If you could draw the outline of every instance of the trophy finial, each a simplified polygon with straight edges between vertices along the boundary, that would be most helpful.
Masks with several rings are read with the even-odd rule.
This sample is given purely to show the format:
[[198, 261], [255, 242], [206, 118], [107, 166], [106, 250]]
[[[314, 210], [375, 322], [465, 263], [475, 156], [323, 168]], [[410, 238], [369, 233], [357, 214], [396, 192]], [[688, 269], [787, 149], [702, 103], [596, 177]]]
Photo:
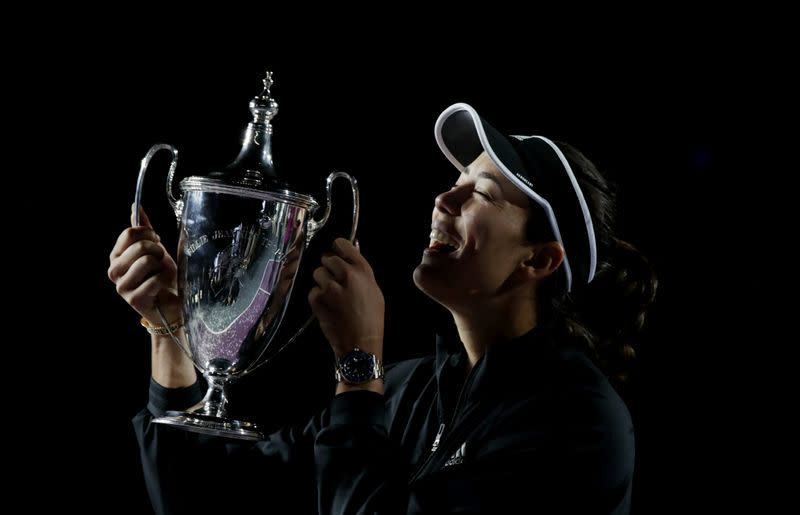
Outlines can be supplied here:
[[270, 89], [274, 82], [272, 77], [273, 73], [267, 70], [265, 77], [262, 81], [264, 87], [260, 94], [253, 98], [250, 103], [250, 109], [254, 117], [253, 120], [254, 123], [269, 125], [271, 120], [278, 112], [278, 104], [271, 96]]
[[270, 95], [270, 88], [273, 83], [272, 76], [272, 72], [267, 70], [265, 78], [262, 81], [264, 85], [264, 89], [261, 94], [263, 97], [266, 93], [266, 97]]

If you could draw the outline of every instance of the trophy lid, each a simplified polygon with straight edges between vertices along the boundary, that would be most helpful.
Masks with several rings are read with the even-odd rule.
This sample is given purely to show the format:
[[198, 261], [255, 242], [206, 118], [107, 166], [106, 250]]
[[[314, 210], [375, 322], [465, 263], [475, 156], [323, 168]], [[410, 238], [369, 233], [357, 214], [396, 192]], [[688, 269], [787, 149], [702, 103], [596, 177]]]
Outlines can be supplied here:
[[271, 123], [272, 118], [278, 114], [278, 104], [271, 95], [270, 89], [273, 84], [272, 72], [267, 71], [263, 83], [263, 90], [250, 101], [249, 106], [253, 119], [249, 122], [245, 131], [240, 152], [237, 158], [229, 165], [222, 170], [209, 173], [208, 178], [218, 181], [224, 185], [266, 191], [293, 191], [292, 185], [287, 176], [278, 172], [274, 166], [271, 146], [273, 129]]

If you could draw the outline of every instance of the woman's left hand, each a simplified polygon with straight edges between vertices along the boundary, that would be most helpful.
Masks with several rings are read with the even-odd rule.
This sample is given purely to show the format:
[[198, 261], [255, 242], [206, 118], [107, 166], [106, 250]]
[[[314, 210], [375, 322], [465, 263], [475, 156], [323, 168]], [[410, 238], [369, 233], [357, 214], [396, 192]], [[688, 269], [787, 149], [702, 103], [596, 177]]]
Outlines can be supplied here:
[[316, 284], [309, 294], [308, 299], [313, 312], [318, 319], [323, 333], [332, 347], [336, 355], [340, 357], [357, 347], [361, 350], [375, 354], [382, 360], [384, 328], [384, 297], [376, 282], [371, 266], [361, 254], [358, 248], [345, 239], [339, 238], [333, 242], [332, 253], [327, 252], [322, 256], [321, 266], [312, 273]]

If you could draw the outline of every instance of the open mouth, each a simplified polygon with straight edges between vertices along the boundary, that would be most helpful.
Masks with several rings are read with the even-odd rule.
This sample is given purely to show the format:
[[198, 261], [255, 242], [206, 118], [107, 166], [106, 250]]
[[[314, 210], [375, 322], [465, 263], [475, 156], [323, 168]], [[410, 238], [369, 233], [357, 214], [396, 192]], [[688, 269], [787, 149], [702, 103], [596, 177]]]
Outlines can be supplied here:
[[429, 252], [445, 254], [451, 253], [459, 249], [459, 244], [452, 238], [439, 230], [433, 229], [429, 236], [430, 242], [428, 249]]

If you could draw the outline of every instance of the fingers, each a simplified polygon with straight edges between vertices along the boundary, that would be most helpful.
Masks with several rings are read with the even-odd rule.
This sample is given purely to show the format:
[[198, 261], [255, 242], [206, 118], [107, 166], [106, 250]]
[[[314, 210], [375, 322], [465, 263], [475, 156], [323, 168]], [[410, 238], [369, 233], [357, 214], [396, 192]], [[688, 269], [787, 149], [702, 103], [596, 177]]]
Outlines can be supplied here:
[[353, 266], [346, 262], [340, 257], [337, 255], [329, 253], [325, 253], [321, 259], [322, 266], [326, 268], [336, 281], [343, 284], [347, 283], [348, 271], [348, 267]]
[[332, 249], [334, 253], [347, 262], [355, 265], [364, 266], [364, 265], [369, 266], [367, 262], [361, 254], [359, 249], [349, 241], [343, 238], [337, 238], [333, 243]]
[[315, 286], [310, 290], [308, 297], [308, 301], [312, 309], [312, 311], [318, 318], [322, 315], [325, 315], [330, 310], [325, 306], [324, 301], [325, 296], [322, 290], [319, 286]]
[[320, 290], [325, 291], [329, 289], [333, 286], [340, 287], [336, 281], [334, 277], [328, 269], [323, 266], [315, 269], [312, 275]]
[[140, 312], [145, 312], [153, 309], [155, 305], [157, 296], [165, 287], [164, 281], [162, 276], [159, 274], [151, 277], [146, 280], [140, 285], [132, 291], [126, 292], [123, 296], [130, 306]]
[[134, 228], [129, 228], [123, 231], [118, 238], [110, 254], [110, 261], [118, 257], [129, 247], [137, 241], [148, 240], [158, 243], [160, 242], [160, 237], [154, 232], [152, 228], [144, 227], [138, 227]]
[[147, 254], [138, 258], [129, 268], [126, 273], [117, 279], [116, 284], [118, 293], [124, 296], [128, 293], [137, 289], [149, 278], [160, 273], [165, 269], [162, 263], [162, 260], [157, 258], [151, 254]]
[[316, 281], [322, 290], [329, 288], [331, 282], [335, 282], [341, 285], [346, 285], [350, 276], [355, 272], [354, 267], [363, 269], [371, 272], [371, 268], [367, 262], [356, 247], [347, 240], [340, 238], [334, 241], [333, 248], [333, 253], [327, 252], [322, 256], [321, 261], [322, 266], [314, 271], [313, 276]]
[[111, 281], [115, 282], [127, 273], [134, 263], [144, 256], [152, 256], [157, 263], [161, 263], [165, 254], [165, 250], [162, 245], [148, 239], [143, 239], [133, 243], [123, 251], [121, 255], [112, 258], [110, 264], [108, 272], [108, 276]]
[[318, 302], [322, 294], [320, 286], [314, 286], [309, 293], [308, 300], [311, 306], [314, 307], [318, 305]]
[[[151, 223], [144, 209], [140, 205], [139, 214], [139, 226], [144, 227], [153, 228]], [[135, 202], [131, 207], [131, 215], [130, 222], [132, 227], [134, 227], [135, 221], [135, 216], [134, 212], [135, 206]]]
[[347, 240], [343, 238], [337, 238], [333, 244], [332, 252], [328, 252], [323, 255], [320, 267], [314, 270], [312, 275], [317, 285], [310, 292], [308, 298], [310, 303], [318, 308], [326, 303], [335, 303], [351, 282], [359, 283], [358, 278], [366, 272], [369, 277], [373, 277], [371, 267], [361, 254], [359, 249]]

